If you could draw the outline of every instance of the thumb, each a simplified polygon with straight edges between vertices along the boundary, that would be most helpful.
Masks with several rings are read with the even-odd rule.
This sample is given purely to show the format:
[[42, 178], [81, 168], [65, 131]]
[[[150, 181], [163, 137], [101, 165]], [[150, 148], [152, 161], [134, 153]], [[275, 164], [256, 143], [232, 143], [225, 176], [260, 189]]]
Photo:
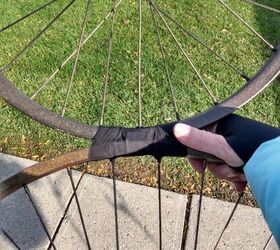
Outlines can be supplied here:
[[223, 136], [206, 131], [197, 129], [185, 124], [179, 123], [174, 126], [173, 130], [174, 134], [178, 141], [187, 146], [194, 149], [211, 154], [225, 161], [228, 165], [233, 166], [242, 166], [243, 162], [240, 158], [230, 146], [227, 142]]

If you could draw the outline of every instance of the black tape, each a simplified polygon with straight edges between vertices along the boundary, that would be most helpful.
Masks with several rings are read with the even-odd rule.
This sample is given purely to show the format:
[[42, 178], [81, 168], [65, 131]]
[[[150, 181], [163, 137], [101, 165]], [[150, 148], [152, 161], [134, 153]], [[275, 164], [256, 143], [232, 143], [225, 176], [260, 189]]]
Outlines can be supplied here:
[[[133, 156], [152, 155], [158, 160], [165, 156], [183, 157], [189, 155], [189, 150], [191, 155], [200, 159], [218, 159], [213, 156], [196, 151], [194, 155], [188, 148], [177, 141], [173, 133], [173, 128], [176, 123], [172, 123], [170, 124], [144, 128], [101, 127], [100, 126], [93, 140], [89, 155], [89, 160], [95, 160], [110, 159], [122, 156]], [[217, 126], [216, 133], [224, 136], [229, 144], [245, 163], [249, 160], [257, 148], [264, 142], [280, 136], [280, 129], [246, 118], [236, 115], [230, 115], [218, 121]], [[242, 172], [243, 166], [235, 169]]]
[[100, 126], [93, 140], [89, 155], [89, 160], [96, 160], [109, 159], [122, 156], [132, 156], [151, 155], [158, 159], [159, 159], [165, 156], [171, 156], [182, 157], [188, 155], [187, 147], [177, 141], [173, 134], [173, 128], [174, 124], [170, 124], [166, 125], [152, 127], [142, 128], [102, 127]]

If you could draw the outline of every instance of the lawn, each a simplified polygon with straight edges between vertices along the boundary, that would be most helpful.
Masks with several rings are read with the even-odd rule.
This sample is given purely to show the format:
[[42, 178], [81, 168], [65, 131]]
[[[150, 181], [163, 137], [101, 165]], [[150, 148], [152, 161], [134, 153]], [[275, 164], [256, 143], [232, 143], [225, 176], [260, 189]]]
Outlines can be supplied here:
[[[175, 0], [157, 1], [162, 9], [171, 14], [179, 23], [205, 41], [216, 51], [251, 78], [272, 53], [259, 39], [236, 19], [216, 0]], [[138, 1], [123, 0], [116, 10], [112, 47], [112, 59], [110, 64], [109, 81], [104, 120], [105, 125], [129, 126], [134, 127], [138, 125]], [[32, 47], [26, 51], [6, 74], [24, 93], [31, 96], [63, 61], [68, 57], [77, 46], [80, 36], [86, 1], [77, 0], [42, 37], [35, 42]], [[65, 116], [90, 124], [98, 125], [100, 120], [104, 85], [105, 65], [108, 49], [111, 18], [108, 18], [81, 50], [78, 66], [69, 98]], [[37, 160], [42, 160], [71, 150], [90, 145], [89, 141], [60, 133], [35, 122], [0, 100], [0, 151]], [[142, 32], [141, 109], [143, 125], [147, 126], [171, 121], [176, 119], [162, 58], [159, 48], [149, 5], [143, 0], [142, 13]], [[181, 118], [189, 117], [213, 105], [210, 98], [158, 16], [156, 15], [160, 34], [165, 50], [175, 97]], [[234, 93], [245, 81], [240, 76], [209, 53], [206, 49], [184, 34], [171, 21], [167, 22], [201, 74], [205, 82], [219, 101]], [[0, 33], [0, 66], [5, 65], [42, 29], [48, 24], [51, 20], [69, 1], [59, 0], [48, 7], [16, 25]], [[271, 43], [277, 46], [280, 36], [280, 15], [249, 4], [240, 0], [225, 1], [255, 29]], [[276, 126], [280, 126], [279, 99], [280, 89], [276, 82], [237, 113]], [[197, 177], [183, 159], [165, 159], [163, 163], [164, 187], [179, 192], [196, 192]], [[56, 113], [62, 112], [74, 61], [74, 57], [55, 77], [40, 94], [36, 96], [35, 100]], [[118, 175], [120, 179], [152, 185], [156, 184], [156, 164], [147, 157], [131, 160], [121, 159], [118, 165]], [[0, 29], [45, 2], [39, 1], [22, 0], [17, 2], [0, 0]], [[97, 0], [91, 4], [85, 36], [88, 36], [112, 8], [113, 1]], [[217, 182], [209, 176], [206, 194], [221, 198], [230, 199], [232, 192], [222, 192], [220, 188], [228, 185], [223, 182]], [[111, 172], [107, 162], [101, 162], [88, 170], [95, 174], [110, 176]], [[263, 0], [258, 2], [280, 9], [280, 3], [276, 0]]]

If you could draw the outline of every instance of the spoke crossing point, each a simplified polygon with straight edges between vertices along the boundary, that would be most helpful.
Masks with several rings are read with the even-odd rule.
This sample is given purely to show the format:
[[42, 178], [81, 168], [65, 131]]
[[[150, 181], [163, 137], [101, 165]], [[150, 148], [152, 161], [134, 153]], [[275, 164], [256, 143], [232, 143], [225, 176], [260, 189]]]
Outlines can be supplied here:
[[[158, 189], [117, 181], [118, 208], [120, 229], [120, 249], [158, 249]], [[97, 177], [86, 174], [82, 180], [77, 191], [92, 249], [115, 249], [112, 180], [105, 178]], [[49, 240], [24, 190], [21, 189], [0, 202], [0, 230], [0, 249], [17, 249], [2, 231], [5, 231], [21, 249], [45, 249], [49, 245]], [[72, 189], [66, 169], [30, 184], [29, 189], [50, 235], [52, 236], [70, 198]], [[259, 209], [243, 206], [239, 206], [233, 220], [219, 245], [217, 249], [262, 249], [270, 235]], [[187, 200], [187, 196], [162, 190], [163, 248], [177, 250], [181, 248], [184, 223]], [[210, 198], [204, 198], [202, 205], [201, 224], [198, 249], [212, 249], [234, 204]], [[54, 242], [56, 249], [87, 249], [75, 200], [74, 198]], [[0, 153], [0, 180], [36, 162]], [[193, 245], [198, 197], [194, 195], [192, 200], [186, 245], [185, 249], [193, 249]], [[77, 171], [73, 171], [74, 182], [77, 183], [81, 173]], [[267, 249], [277, 249], [273, 240]]]

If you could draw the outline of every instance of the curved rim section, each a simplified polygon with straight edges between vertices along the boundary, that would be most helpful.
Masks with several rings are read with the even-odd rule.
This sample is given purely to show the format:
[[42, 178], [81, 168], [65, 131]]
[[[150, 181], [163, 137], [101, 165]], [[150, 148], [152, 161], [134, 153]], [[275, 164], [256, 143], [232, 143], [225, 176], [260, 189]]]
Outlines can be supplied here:
[[182, 120], [182, 122], [186, 123], [195, 127], [200, 128], [204, 127], [212, 123], [217, 121], [233, 112], [246, 104], [259, 94], [275, 80], [280, 74], [280, 44], [273, 55], [264, 65], [256, 75], [235, 93], [231, 96], [222, 102], [215, 106], [195, 116]]
[[[205, 111], [198, 115], [182, 120], [181, 122], [187, 123], [198, 128], [204, 127], [216, 121], [233, 112], [245, 104], [256, 96], [278, 76], [280, 72], [280, 46], [278, 46], [274, 54], [265, 64], [259, 72], [238, 91], [227, 99], [215, 106]], [[92, 139], [97, 131], [98, 127], [85, 124], [61, 116], [45, 108], [29, 98], [29, 97], [15, 87], [15, 85], [3, 75], [0, 75], [0, 95], [5, 101], [31, 118], [43, 124], [59, 131], [68, 133], [75, 136], [87, 139]]]
[[17, 190], [23, 186], [31, 183], [41, 178], [53, 173], [69, 167], [88, 162], [89, 161], [88, 156], [89, 152], [89, 148], [86, 148], [74, 151], [56, 157], [33, 165], [14, 175], [6, 179], [0, 183], [0, 200], [4, 198]]
[[[229, 98], [217, 105], [196, 116], [181, 121], [199, 128], [204, 127], [216, 121], [233, 112], [248, 102], [258, 94], [276, 78], [280, 73], [280, 50], [278, 46], [276, 53], [254, 77], [237, 92]], [[92, 138], [97, 131], [97, 127], [86, 125], [60, 116], [48, 110], [30, 99], [20, 91], [6, 78], [2, 75], [0, 78], [0, 94], [6, 101], [32, 118], [46, 125], [61, 131], [85, 138]], [[8, 178], [0, 183], [0, 200], [24, 186], [52, 173], [59, 171], [65, 168], [88, 162], [89, 162], [89, 148], [86, 148], [71, 152], [36, 164]]]

